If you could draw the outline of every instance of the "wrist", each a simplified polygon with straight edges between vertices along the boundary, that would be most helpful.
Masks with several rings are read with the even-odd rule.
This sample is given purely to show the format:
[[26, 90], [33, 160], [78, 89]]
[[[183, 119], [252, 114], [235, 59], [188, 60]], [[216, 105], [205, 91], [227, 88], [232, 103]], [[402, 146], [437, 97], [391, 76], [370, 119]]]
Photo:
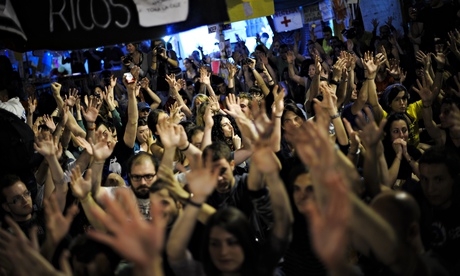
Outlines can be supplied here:
[[422, 101], [422, 107], [425, 108], [430, 108], [432, 104], [431, 102], [426, 102]]
[[92, 193], [91, 191], [87, 193], [83, 198], [79, 198], [80, 202], [82, 203], [86, 203], [90, 198], [91, 196], [92, 198]]
[[331, 111], [330, 113], [329, 111], [330, 119], [332, 120], [336, 119], [340, 117], [340, 113], [336, 111]]

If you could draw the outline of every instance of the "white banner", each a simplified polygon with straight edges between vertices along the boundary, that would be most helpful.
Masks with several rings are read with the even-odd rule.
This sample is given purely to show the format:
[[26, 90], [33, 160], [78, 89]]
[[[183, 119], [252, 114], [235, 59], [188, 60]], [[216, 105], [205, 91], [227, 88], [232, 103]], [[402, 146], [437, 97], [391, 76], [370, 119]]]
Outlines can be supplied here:
[[143, 27], [151, 27], [185, 21], [187, 19], [189, 8], [189, 0], [133, 0], [136, 5], [139, 16], [139, 24]]
[[278, 32], [282, 32], [294, 30], [299, 29], [303, 27], [303, 22], [301, 12], [297, 9], [290, 9], [286, 10], [280, 11], [275, 14], [273, 19], [276, 31]]

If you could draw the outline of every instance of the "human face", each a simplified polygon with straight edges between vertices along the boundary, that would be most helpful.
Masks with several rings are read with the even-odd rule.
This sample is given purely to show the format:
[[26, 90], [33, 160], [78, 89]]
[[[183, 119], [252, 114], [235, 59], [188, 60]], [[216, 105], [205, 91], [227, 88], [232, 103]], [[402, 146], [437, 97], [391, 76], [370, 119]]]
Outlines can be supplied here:
[[396, 113], [405, 113], [407, 109], [407, 103], [408, 99], [404, 91], [400, 91], [396, 97], [394, 99], [391, 104], [391, 109]]
[[212, 165], [213, 170], [218, 170], [219, 172], [218, 181], [216, 189], [217, 192], [221, 193], [225, 193], [230, 192], [230, 191], [234, 184], [234, 178], [233, 173], [234, 165], [234, 161], [229, 162], [224, 158], [218, 160], [213, 162]]
[[242, 111], [246, 116], [247, 117], [249, 118], [250, 117], [249, 100], [245, 98], [244, 99], [240, 99], [240, 107]]
[[139, 143], [139, 144], [143, 144], [143, 143], [147, 142], [148, 139], [150, 135], [150, 131], [147, 125], [143, 125], [145, 126], [140, 126], [137, 128], [136, 137]]
[[139, 114], [139, 118], [143, 119], [147, 119], [150, 112], [150, 109], [148, 108], [143, 108], [145, 109], [141, 109], [138, 114]]
[[327, 41], [330, 41], [331, 40], [332, 34], [331, 32], [323, 32], [324, 39]]
[[441, 112], [439, 116], [442, 129], [443, 128], [449, 128], [453, 126], [453, 124], [451, 116], [449, 116], [451, 109], [451, 104], [443, 104], [441, 107]]
[[446, 165], [441, 163], [436, 164], [432, 164], [422, 163], [419, 167], [421, 177], [420, 177], [422, 189], [425, 196], [428, 201], [432, 206], [436, 208], [443, 209], [449, 208], [452, 202], [454, 179], [450, 174]]
[[197, 131], [191, 138], [191, 143], [196, 147], [199, 149], [201, 149], [202, 142], [204, 134], [204, 132], [202, 131]]
[[187, 69], [189, 69], [191, 67], [191, 63], [190, 60], [186, 59], [185, 58], [183, 65], [184, 63], [184, 67]]
[[223, 228], [219, 226], [215, 226], [210, 230], [209, 245], [209, 251], [211, 260], [218, 270], [219, 270], [223, 273], [233, 273], [238, 272], [241, 268], [243, 264], [245, 258], [243, 249], [238, 240], [235, 236], [227, 231]]
[[33, 205], [31, 196], [24, 183], [19, 181], [11, 186], [6, 188], [2, 191], [6, 199], [6, 202], [2, 204], [3, 209], [10, 214], [14, 221], [24, 221], [30, 219], [32, 215]]
[[103, 92], [101, 88], [100, 87], [96, 87], [94, 90], [94, 95], [96, 96], [100, 96], [102, 93]]
[[395, 120], [397, 121], [393, 121], [390, 127], [391, 137], [391, 141], [395, 141], [396, 139], [401, 138], [405, 141], [407, 141], [408, 140], [409, 132], [408, 126], [404, 120]]
[[126, 50], [131, 54], [135, 52], [136, 48], [132, 43], [128, 43], [126, 46]]
[[[150, 194], [150, 202], [153, 204], [158, 204], [162, 206], [163, 210], [163, 215], [167, 218], [168, 224], [168, 225], [172, 225], [178, 217], [181, 206], [176, 203], [174, 199], [170, 196], [169, 191], [166, 189], [162, 189], [160, 190]], [[157, 206], [159, 205], [154, 205]]]
[[229, 119], [225, 117], [223, 117], [220, 123], [221, 127], [225, 137], [232, 137], [233, 135], [234, 130], [232, 125]]
[[290, 111], [286, 111], [286, 112], [283, 117], [283, 129], [287, 129], [291, 127], [297, 128], [301, 126], [303, 122], [302, 118], [297, 115], [294, 112]]
[[[139, 163], [132, 166], [129, 176], [131, 180], [131, 187], [134, 193], [138, 198], [145, 199], [149, 198], [149, 188], [151, 187], [152, 183], [156, 181], [157, 177], [155, 168], [153, 164], [150, 159], [145, 158]], [[139, 179], [135, 179], [140, 176], [144, 176]]]
[[313, 78], [315, 74], [316, 70], [315, 65], [311, 64], [310, 66], [309, 64], [308, 72], [308, 76], [311, 78]]
[[313, 188], [312, 183], [311, 176], [309, 173], [305, 173], [300, 175], [295, 179], [294, 186], [293, 196], [294, 202], [296, 206], [300, 213], [305, 214], [306, 214], [306, 202], [312, 198], [314, 193], [313, 192]]
[[105, 125], [101, 124], [98, 129], [98, 131], [100, 131], [105, 139], [107, 139], [107, 143], [110, 149], [111, 148], [115, 145], [115, 144], [117, 140], [116, 137], [116, 132], [114, 135]]

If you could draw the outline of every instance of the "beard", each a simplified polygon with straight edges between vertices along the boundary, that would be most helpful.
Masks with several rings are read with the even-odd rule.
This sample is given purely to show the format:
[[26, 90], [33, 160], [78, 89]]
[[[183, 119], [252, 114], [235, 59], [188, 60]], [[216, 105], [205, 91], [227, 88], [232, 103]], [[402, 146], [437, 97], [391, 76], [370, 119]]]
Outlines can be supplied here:
[[146, 185], [142, 185], [136, 188], [135, 189], [132, 185], [131, 187], [136, 197], [140, 199], [148, 199], [150, 195], [150, 190], [148, 186]]

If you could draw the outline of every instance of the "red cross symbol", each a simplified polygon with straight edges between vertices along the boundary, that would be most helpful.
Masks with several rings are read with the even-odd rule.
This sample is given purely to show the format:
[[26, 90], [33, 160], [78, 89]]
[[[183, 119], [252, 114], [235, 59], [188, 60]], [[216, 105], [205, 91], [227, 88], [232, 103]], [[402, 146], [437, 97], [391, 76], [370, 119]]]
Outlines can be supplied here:
[[279, 23], [286, 25], [284, 26], [287, 27], [288, 27], [288, 23], [292, 22], [291, 21], [289, 18], [288, 20], [286, 16], [284, 16], [284, 20]]

